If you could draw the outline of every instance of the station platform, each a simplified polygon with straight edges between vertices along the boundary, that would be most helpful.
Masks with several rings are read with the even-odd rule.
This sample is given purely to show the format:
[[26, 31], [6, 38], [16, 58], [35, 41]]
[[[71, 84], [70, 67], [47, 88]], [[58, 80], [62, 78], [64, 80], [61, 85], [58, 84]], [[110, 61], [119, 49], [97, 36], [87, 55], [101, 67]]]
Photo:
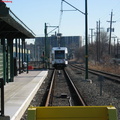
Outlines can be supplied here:
[[10, 116], [10, 120], [20, 120], [20, 119], [29, 105], [34, 96], [41, 85], [46, 77], [48, 73], [48, 71], [46, 70], [42, 70], [40, 71], [29, 71], [29, 73], [28, 74], [24, 72], [25, 73], [20, 74], [14, 78], [14, 82], [8, 83], [9, 84], [5, 85], [4, 90], [5, 106], [5, 114], [6, 116]]

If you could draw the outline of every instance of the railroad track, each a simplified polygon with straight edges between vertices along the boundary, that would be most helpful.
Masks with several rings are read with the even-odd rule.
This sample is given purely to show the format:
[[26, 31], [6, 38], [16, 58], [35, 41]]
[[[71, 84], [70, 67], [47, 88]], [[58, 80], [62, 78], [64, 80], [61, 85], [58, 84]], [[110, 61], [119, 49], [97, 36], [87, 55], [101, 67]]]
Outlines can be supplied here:
[[72, 81], [72, 80], [68, 74], [66, 70], [54, 70], [50, 86], [48, 94], [46, 101], [45, 107], [46, 106], [85, 106], [87, 105], [80, 94], [80, 93]]
[[[107, 79], [120, 84], [120, 75], [117, 75], [105, 72], [91, 69], [89, 69], [88, 72], [89, 72], [96, 75], [103, 76], [104, 78], [108, 78]], [[71, 66], [78, 69], [86, 71], [85, 70], [85, 68], [78, 65], [72, 65], [71, 63]]]

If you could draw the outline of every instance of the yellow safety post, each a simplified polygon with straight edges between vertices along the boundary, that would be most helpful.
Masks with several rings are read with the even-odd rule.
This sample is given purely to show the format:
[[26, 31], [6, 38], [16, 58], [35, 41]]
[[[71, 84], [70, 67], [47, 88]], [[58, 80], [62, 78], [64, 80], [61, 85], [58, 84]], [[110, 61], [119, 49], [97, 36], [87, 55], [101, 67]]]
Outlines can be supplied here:
[[118, 119], [117, 116], [117, 112], [115, 108], [116, 107], [111, 106], [106, 108], [108, 109], [108, 112], [109, 120], [117, 120]]
[[35, 108], [31, 107], [29, 109], [28, 107], [27, 120], [36, 120], [36, 108], [34, 107]]

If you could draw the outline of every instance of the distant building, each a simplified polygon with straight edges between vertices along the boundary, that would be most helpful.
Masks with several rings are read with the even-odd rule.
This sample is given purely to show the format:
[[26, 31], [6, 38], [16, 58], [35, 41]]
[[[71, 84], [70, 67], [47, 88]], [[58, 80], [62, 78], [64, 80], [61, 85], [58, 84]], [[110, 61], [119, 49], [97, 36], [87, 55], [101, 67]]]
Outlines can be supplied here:
[[[53, 48], [51, 47], [55, 47], [59, 46], [59, 43], [61, 47], [67, 47], [69, 52], [69, 56], [70, 54], [73, 55], [75, 50], [75, 49], [80, 48], [82, 44], [82, 37], [80, 36], [62, 36], [60, 40], [58, 40], [56, 36], [52, 35], [54, 36], [48, 37], [47, 38], [47, 43], [46, 41], [47, 51], [51, 52], [49, 51]], [[35, 51], [35, 59], [39, 61], [40, 59], [41, 61], [41, 57], [42, 57], [45, 50], [45, 37], [36, 37], [35, 40], [35, 49], [31, 51]]]
[[32, 44], [27, 44], [26, 42], [26, 48], [30, 50], [30, 61], [34, 61], [35, 59], [35, 45], [31, 43]]

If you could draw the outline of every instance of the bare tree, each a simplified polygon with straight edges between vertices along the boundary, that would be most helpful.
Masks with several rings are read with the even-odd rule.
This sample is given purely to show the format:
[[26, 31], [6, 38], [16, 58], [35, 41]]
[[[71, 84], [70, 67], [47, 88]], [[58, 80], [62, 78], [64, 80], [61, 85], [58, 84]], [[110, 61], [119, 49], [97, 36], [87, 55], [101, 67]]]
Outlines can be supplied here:
[[100, 54], [101, 58], [104, 54], [108, 54], [108, 37], [107, 32], [103, 31], [101, 31], [100, 36], [101, 40], [100, 38]]
[[[98, 43], [98, 37], [96, 34], [96, 41], [93, 43], [88, 45], [88, 48], [89, 60], [96, 61], [97, 59], [97, 55], [99, 55], [99, 62], [103, 62], [107, 60], [106, 59], [111, 57], [108, 55], [108, 37], [107, 32], [105, 32], [104, 30], [100, 32], [100, 38]], [[75, 50], [75, 57], [78, 61], [80, 59], [85, 60], [85, 46], [80, 47], [82, 48], [76, 49]], [[107, 58], [105, 58], [106, 56]], [[97, 50], [98, 49], [100, 50]]]
[[[107, 31], [106, 33], [103, 29], [101, 32], [100, 30], [100, 33], [96, 35], [96, 40], [94, 45], [96, 46], [94, 46], [96, 49], [96, 60], [99, 62], [103, 61], [102, 58], [102, 56], [106, 54], [107, 56], [108, 52], [108, 38]], [[99, 37], [98, 38], [98, 36], [99, 36]]]
[[74, 54], [76, 59], [76, 60], [80, 60], [84, 61], [85, 60], [84, 56], [85, 58], [85, 50], [84, 45], [83, 47], [76, 49]]

